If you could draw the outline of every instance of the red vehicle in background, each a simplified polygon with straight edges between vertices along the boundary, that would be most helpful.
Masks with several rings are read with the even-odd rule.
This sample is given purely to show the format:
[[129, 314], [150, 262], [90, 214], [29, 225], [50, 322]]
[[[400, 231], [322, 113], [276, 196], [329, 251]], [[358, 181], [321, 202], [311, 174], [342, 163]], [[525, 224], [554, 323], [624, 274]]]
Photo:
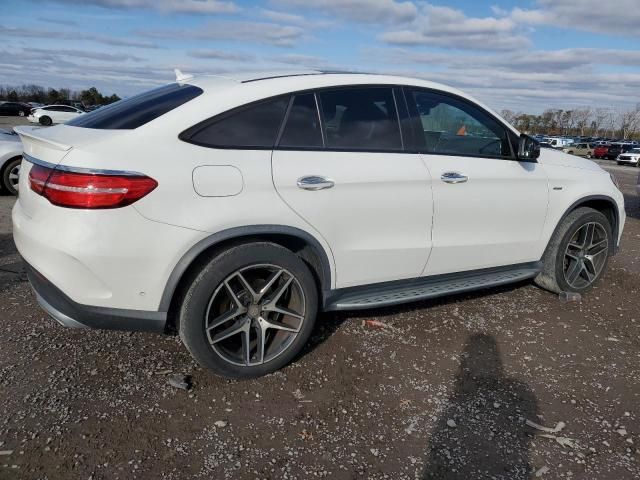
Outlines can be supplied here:
[[612, 157], [612, 153], [610, 153], [611, 145], [599, 145], [594, 149], [593, 153], [593, 157], [597, 159], [609, 159], [616, 158], [617, 155]]

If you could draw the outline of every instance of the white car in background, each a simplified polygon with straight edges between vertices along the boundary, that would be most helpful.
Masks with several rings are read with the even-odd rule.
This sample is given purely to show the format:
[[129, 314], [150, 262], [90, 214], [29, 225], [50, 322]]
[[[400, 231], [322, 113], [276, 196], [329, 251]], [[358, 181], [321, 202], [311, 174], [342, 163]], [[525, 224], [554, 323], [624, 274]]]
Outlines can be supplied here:
[[640, 166], [640, 147], [638, 147], [626, 152], [619, 155], [616, 160], [619, 165], [627, 165]]
[[37, 108], [31, 111], [30, 115], [28, 116], [28, 120], [33, 123], [38, 123], [42, 125], [47, 126], [54, 124], [66, 123], [66, 122], [86, 113], [86, 112], [74, 107], [66, 105], [49, 105], [43, 107]]
[[40, 305], [61, 324], [74, 327], [177, 332], [198, 363], [226, 377], [249, 378], [272, 372], [295, 358], [307, 342], [318, 311], [376, 308], [530, 279], [552, 292], [587, 292], [602, 276], [610, 256], [616, 252], [625, 221], [624, 199], [611, 176], [594, 162], [550, 149], [541, 150], [536, 140], [521, 134], [492, 111], [459, 90], [422, 80], [394, 76], [304, 71], [193, 77], [180, 76], [176, 82], [115, 103], [53, 128], [15, 127], [25, 146], [19, 198], [13, 210], [13, 235]]
[[19, 136], [14, 132], [10, 130], [0, 129], [0, 190], [13, 194], [17, 194], [19, 180], [19, 176], [22, 158], [23, 147]]

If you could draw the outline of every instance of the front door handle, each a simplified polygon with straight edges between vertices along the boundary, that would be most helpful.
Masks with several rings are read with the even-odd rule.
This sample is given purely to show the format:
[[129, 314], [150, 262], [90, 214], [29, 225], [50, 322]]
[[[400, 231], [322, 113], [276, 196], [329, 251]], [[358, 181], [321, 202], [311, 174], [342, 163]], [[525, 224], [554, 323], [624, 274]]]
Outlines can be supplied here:
[[297, 180], [297, 186], [302, 189], [314, 191], [331, 188], [335, 185], [335, 182], [332, 180], [322, 176], [310, 175], [312, 176], [308, 176], [302, 177]]
[[454, 184], [467, 182], [468, 180], [467, 176], [458, 172], [444, 172], [441, 176], [441, 180], [446, 183]]

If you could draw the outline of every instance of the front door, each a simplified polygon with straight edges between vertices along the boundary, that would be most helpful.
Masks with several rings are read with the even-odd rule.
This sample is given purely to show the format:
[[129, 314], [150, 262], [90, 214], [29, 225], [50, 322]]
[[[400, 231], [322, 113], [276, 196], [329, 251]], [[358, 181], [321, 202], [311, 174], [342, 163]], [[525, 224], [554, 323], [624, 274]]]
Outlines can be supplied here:
[[427, 261], [431, 246], [432, 199], [429, 174], [419, 154], [404, 152], [395, 99], [400, 92], [388, 87], [358, 87], [326, 90], [296, 95], [290, 107], [286, 125], [272, 157], [274, 183], [283, 200], [301, 217], [317, 230], [331, 247], [336, 267], [336, 286], [340, 288], [420, 276]]
[[547, 177], [542, 164], [517, 161], [506, 128], [491, 115], [476, 105], [454, 96], [428, 90], [415, 89], [406, 91], [407, 100], [415, 118], [414, 126], [424, 140], [419, 148], [431, 174], [434, 204], [433, 249], [425, 271], [426, 276], [523, 263], [539, 260], [539, 243], [546, 215], [548, 199]]

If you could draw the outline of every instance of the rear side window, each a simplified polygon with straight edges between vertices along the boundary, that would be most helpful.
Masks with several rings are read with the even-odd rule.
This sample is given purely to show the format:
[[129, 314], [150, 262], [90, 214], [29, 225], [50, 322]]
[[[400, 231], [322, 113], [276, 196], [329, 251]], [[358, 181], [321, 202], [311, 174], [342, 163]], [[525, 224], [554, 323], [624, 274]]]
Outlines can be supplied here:
[[357, 87], [322, 91], [318, 94], [325, 128], [326, 148], [343, 149], [391, 151], [402, 151], [402, 141], [397, 113], [392, 89], [388, 87]]
[[191, 85], [174, 83], [154, 89], [98, 109], [90, 113], [79, 116], [66, 124], [85, 128], [100, 129], [134, 129], [155, 119], [196, 97], [204, 92], [199, 88]]
[[289, 111], [283, 133], [278, 146], [288, 148], [321, 148], [323, 145], [322, 135], [315, 97], [313, 93], [296, 95]]
[[203, 146], [223, 148], [270, 149], [274, 147], [290, 97], [287, 95], [278, 97], [241, 107], [194, 126], [182, 133], [180, 138], [191, 143]]

